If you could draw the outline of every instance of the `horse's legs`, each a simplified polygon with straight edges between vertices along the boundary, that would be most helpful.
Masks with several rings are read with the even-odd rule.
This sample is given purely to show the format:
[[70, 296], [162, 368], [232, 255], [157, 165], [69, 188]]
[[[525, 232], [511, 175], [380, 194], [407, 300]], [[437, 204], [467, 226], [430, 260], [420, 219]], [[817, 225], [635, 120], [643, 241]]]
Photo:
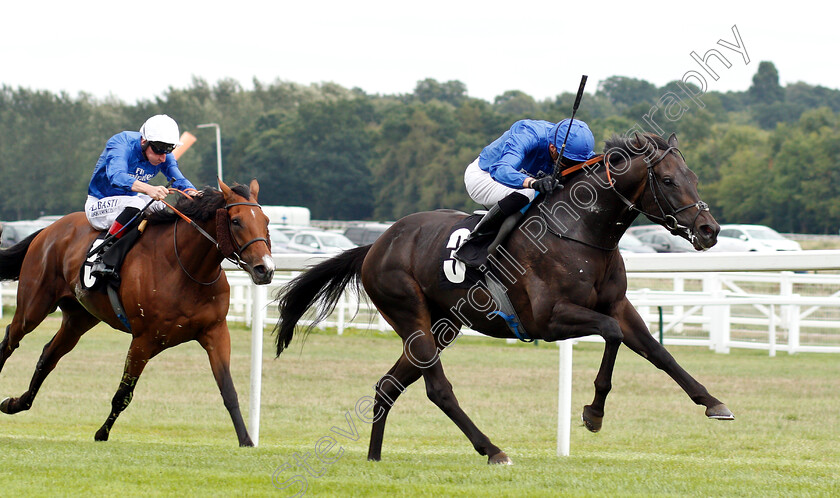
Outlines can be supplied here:
[[719, 400], [710, 394], [705, 387], [696, 380], [680, 366], [668, 351], [652, 337], [645, 323], [630, 302], [626, 300], [618, 317], [624, 334], [624, 343], [632, 350], [672, 377], [695, 403], [706, 407], [705, 413], [708, 417], [723, 420], [730, 420], [734, 419], [732, 412]]
[[240, 447], [250, 447], [254, 446], [246, 427], [239, 406], [238, 398], [230, 372], [230, 335], [226, 324], [223, 320], [219, 326], [199, 337], [198, 341], [206, 351], [208, 355], [212, 371], [222, 396], [224, 404], [228, 411], [233, 423]]
[[17, 347], [24, 336], [36, 328], [54, 308], [55, 304], [51, 299], [47, 290], [38, 288], [35, 284], [22, 281], [19, 285], [17, 295], [16, 310], [11, 323], [7, 325], [5, 335], [0, 345], [0, 372], [6, 361]]
[[369, 448], [368, 460], [375, 461], [381, 460], [381, 450], [384, 434], [385, 425], [388, 413], [398, 397], [407, 387], [422, 376], [421, 370], [416, 366], [403, 354], [395, 364], [381, 380], [376, 385], [375, 403], [373, 408], [374, 420], [372, 426]]
[[582, 416], [583, 422], [590, 431], [595, 432], [599, 431], [602, 425], [606, 398], [611, 389], [611, 381], [616, 357], [622, 341], [622, 332], [617, 319], [584, 307], [565, 302], [560, 302], [554, 305], [548, 330], [545, 336], [546, 340], [553, 341], [598, 334], [605, 340], [605, 345], [601, 363], [595, 379], [595, 395], [591, 404], [585, 406]]
[[446, 377], [439, 356], [442, 350], [431, 335], [428, 324], [425, 332], [419, 329], [405, 341], [405, 352], [408, 358], [420, 367], [426, 386], [427, 397], [436, 405], [456, 424], [467, 437], [480, 455], [487, 455], [489, 464], [512, 464], [510, 458], [489, 440], [487, 436], [480, 431], [461, 408], [454, 394], [451, 384]]
[[100, 321], [91, 315], [77, 303], [73, 302], [72, 304], [67, 304], [63, 310], [63, 317], [61, 326], [55, 335], [45, 346], [37, 363], [36, 368], [27, 391], [17, 398], [7, 398], [0, 403], [0, 411], [9, 414], [13, 414], [30, 408], [39, 389], [49, 373], [53, 370], [60, 359], [75, 347], [82, 335]]
[[112, 409], [107, 419], [103, 425], [96, 433], [94, 437], [95, 441], [107, 441], [112, 427], [120, 413], [128, 407], [133, 395], [133, 391], [140, 376], [148, 361], [163, 349], [159, 341], [151, 339], [146, 339], [143, 334], [132, 339], [127, 356], [123, 375], [118, 388], [112, 400]]
[[[381, 281], [374, 286], [364, 282], [372, 301], [395, 329], [402, 339], [404, 346], [403, 355], [409, 364], [399, 361], [393, 370], [401, 374], [406, 383], [417, 375], [410, 370], [412, 366], [420, 371], [425, 380], [427, 395], [464, 433], [479, 454], [488, 456], [488, 463], [511, 464], [507, 455], [490, 442], [489, 438], [480, 431], [461, 408], [445, 375], [438, 355], [443, 349], [432, 333], [432, 315], [427, 302], [413, 277], [403, 274], [399, 274], [387, 282]], [[372, 430], [369, 459], [376, 460], [379, 456], [384, 424], [384, 420]]]

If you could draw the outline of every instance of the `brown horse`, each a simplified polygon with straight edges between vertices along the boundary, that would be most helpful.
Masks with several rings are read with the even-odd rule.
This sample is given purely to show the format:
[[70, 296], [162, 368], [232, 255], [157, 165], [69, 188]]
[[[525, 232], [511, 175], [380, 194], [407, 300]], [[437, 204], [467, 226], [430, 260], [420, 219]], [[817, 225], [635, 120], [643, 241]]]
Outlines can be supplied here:
[[117, 317], [104, 291], [88, 290], [81, 283], [80, 270], [92, 242], [99, 233], [91, 228], [82, 212], [72, 213], [8, 249], [0, 252], [0, 280], [19, 279], [16, 312], [0, 345], [0, 369], [26, 334], [35, 329], [48, 314], [60, 308], [62, 312], [62, 323], [56, 334], [44, 348], [27, 391], [17, 398], [7, 398], [0, 405], [0, 411], [10, 414], [29, 409], [42, 383], [63, 356], [73, 349], [82, 335], [101, 321], [132, 336], [122, 379], [112, 401], [111, 413], [95, 435], [96, 441], [106, 441], [117, 417], [129, 404], [136, 384], [147, 362], [163, 350], [191, 340], [197, 340], [208, 354], [212, 371], [232, 420], [240, 446], [253, 446], [242, 417], [230, 372], [230, 337], [225, 318], [229, 307], [230, 287], [220, 266], [224, 258], [220, 248], [231, 247], [228, 256], [235, 258], [257, 284], [268, 284], [272, 279], [274, 268], [268, 237], [268, 220], [257, 203], [258, 183], [254, 179], [249, 186], [235, 185], [231, 188], [219, 181], [221, 191], [207, 187], [195, 198], [182, 198], [175, 206], [205, 234], [169, 212], [161, 211], [150, 215], [148, 226], [122, 264], [119, 294], [130, 330]]
[[377, 385], [368, 460], [380, 460], [386, 418], [391, 406], [405, 388], [423, 376], [428, 397], [462, 430], [479, 454], [488, 456], [488, 463], [510, 463], [510, 458], [482, 433], [460, 407], [439, 360], [441, 352], [454, 340], [462, 324], [492, 337], [556, 341], [596, 334], [605, 340], [604, 356], [595, 381], [595, 400], [584, 408], [582, 417], [588, 429], [594, 432], [601, 428], [616, 355], [622, 342], [668, 374], [684, 389], [694, 402], [705, 406], [708, 418], [733, 419], [731, 411], [685, 371], [653, 337], [625, 294], [627, 284], [624, 264], [616, 243], [639, 212], [692, 241], [698, 251], [715, 245], [719, 226], [697, 194], [697, 177], [685, 164], [674, 135], [667, 141], [653, 134], [631, 138], [614, 138], [607, 142], [608, 153], [568, 176], [564, 189], [557, 189], [545, 199], [533, 203], [499, 255], [484, 270], [504, 285], [524, 333], [509, 324], [498, 312], [500, 306], [480, 282], [467, 289], [441, 285], [442, 264], [455, 274], [464, 269], [451, 259], [441, 262], [441, 248], [455, 248], [453, 228], [467, 215], [446, 210], [409, 215], [393, 225], [374, 244], [349, 250], [312, 268], [289, 283], [280, 296], [280, 319], [277, 330], [277, 355], [281, 354], [293, 337], [296, 324], [313, 304], [323, 303], [318, 320], [332, 309], [345, 286], [361, 282], [371, 301], [403, 340], [403, 354]]

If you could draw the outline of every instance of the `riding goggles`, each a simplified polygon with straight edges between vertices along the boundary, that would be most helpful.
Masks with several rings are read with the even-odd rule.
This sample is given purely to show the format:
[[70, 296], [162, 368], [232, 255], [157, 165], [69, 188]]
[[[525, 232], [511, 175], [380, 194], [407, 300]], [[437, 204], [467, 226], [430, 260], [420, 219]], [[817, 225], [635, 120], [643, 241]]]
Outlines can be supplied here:
[[175, 149], [176, 145], [163, 142], [153, 141], [149, 141], [149, 145], [155, 154], [166, 154], [171, 153]]

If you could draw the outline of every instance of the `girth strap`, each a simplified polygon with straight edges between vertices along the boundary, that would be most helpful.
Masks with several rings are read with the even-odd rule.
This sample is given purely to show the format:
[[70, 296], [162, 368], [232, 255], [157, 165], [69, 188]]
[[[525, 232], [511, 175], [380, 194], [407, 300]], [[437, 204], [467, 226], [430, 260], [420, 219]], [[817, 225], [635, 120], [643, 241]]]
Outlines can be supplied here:
[[509, 328], [520, 341], [525, 342], [533, 342], [533, 339], [529, 337], [516, 312], [506, 292], [506, 290], [496, 279], [485, 276], [487, 286], [492, 298], [499, 305], [499, 310], [493, 312], [490, 314], [499, 316], [504, 319]]

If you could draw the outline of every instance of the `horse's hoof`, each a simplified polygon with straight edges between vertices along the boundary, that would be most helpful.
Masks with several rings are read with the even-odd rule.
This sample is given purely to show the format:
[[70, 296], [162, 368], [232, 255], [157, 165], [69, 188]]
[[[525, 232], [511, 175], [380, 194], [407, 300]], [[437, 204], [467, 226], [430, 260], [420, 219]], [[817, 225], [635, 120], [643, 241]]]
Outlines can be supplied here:
[[1, 401], [3, 402], [0, 402], [0, 412], [7, 414], [12, 414], [9, 410], [9, 406], [11, 402], [12, 397], [6, 397], [6, 398]]
[[596, 433], [601, 430], [603, 419], [603, 414], [599, 415], [596, 414], [590, 405], [586, 405], [582, 414], [581, 419], [585, 426], [590, 432]]
[[101, 427], [96, 433], [94, 437], [95, 441], [107, 441], [109, 436], [109, 432], [105, 427]]
[[734, 420], [734, 416], [732, 412], [726, 407], [726, 405], [722, 403], [706, 409], [705, 413], [708, 418], [720, 420]]
[[503, 451], [489, 457], [488, 462], [489, 465], [512, 465], [513, 463], [511, 459]]

